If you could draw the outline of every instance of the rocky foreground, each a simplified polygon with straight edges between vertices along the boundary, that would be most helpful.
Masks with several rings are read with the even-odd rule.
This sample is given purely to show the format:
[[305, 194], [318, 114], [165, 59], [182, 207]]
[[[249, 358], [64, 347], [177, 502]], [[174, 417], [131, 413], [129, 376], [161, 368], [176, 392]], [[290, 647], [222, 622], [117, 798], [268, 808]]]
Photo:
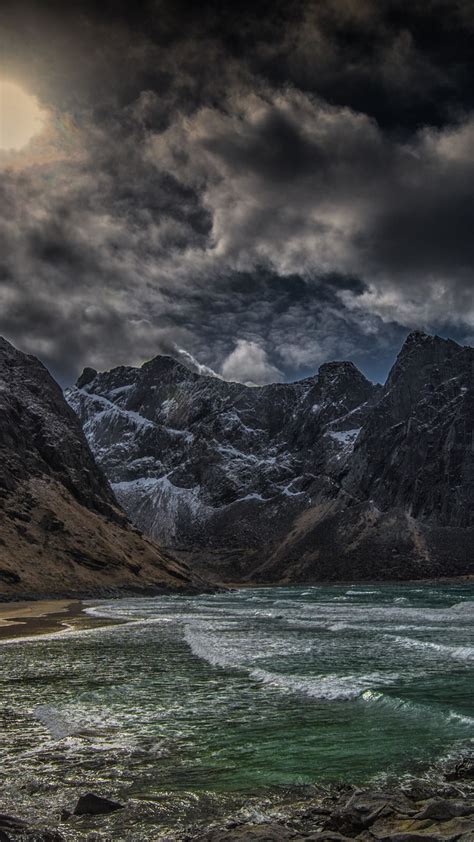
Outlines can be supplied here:
[[[254, 842], [279, 842], [309, 840], [316, 842], [348, 842], [353, 839], [362, 842], [474, 842], [474, 757], [463, 760], [446, 773], [444, 780], [410, 779], [397, 787], [357, 789], [344, 785], [324, 789], [310, 788], [297, 797], [277, 802], [269, 796], [265, 803], [259, 800], [254, 819], [239, 819], [240, 814], [220, 825], [218, 818], [211, 828], [193, 827], [185, 833], [171, 832], [160, 834], [152, 829], [149, 836], [142, 825], [135, 836], [130, 830], [129, 813], [133, 813], [134, 804], [121, 803], [93, 793], [81, 794], [72, 810], [64, 809], [51, 829], [35, 827], [22, 819], [0, 813], [0, 842], [65, 842], [69, 839], [80, 839], [149, 840], [155, 842]], [[112, 834], [108, 835], [105, 816], [115, 815]], [[120, 816], [124, 816], [123, 826], [129, 828], [122, 833]], [[251, 801], [246, 804], [248, 815], [251, 811]]]
[[262, 842], [279, 842], [285, 840], [313, 840], [317, 842], [348, 842], [355, 839], [361, 842], [444, 842], [474, 842], [474, 761], [466, 761], [446, 775], [446, 782], [431, 785], [425, 781], [412, 781], [399, 788], [381, 789], [346, 789], [330, 791], [310, 805], [306, 802], [296, 807], [284, 818], [257, 824], [232, 822], [223, 827], [185, 838], [201, 840], [201, 842], [250, 842], [254, 840]]

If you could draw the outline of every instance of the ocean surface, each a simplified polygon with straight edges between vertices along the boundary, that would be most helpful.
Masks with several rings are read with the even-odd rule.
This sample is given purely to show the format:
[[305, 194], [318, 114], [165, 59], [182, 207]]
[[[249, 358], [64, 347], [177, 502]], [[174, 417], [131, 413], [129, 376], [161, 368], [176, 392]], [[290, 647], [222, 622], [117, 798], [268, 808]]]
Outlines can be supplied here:
[[358, 784], [397, 780], [412, 775], [436, 775], [446, 761], [472, 747], [474, 738], [474, 584], [424, 585], [264, 588], [195, 597], [173, 596], [93, 602], [86, 608], [91, 615], [128, 621], [124, 624], [0, 644], [0, 785], [2, 809], [47, 820], [74, 804], [78, 794], [90, 790], [131, 802], [128, 810], [104, 819], [75, 819], [62, 825], [65, 839], [173, 839], [187, 828], [222, 816], [267, 815], [294, 792], [342, 781]]

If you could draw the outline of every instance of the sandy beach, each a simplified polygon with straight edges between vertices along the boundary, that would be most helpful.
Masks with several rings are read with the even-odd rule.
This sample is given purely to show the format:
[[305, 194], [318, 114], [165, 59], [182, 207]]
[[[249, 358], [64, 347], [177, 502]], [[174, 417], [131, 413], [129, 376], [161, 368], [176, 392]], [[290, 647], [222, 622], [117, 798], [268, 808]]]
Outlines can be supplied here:
[[63, 631], [68, 628], [79, 629], [92, 628], [105, 625], [116, 624], [121, 621], [91, 617], [84, 612], [84, 603], [78, 600], [57, 599], [59, 600], [41, 600], [29, 602], [20, 602], [0, 603], [0, 641]]

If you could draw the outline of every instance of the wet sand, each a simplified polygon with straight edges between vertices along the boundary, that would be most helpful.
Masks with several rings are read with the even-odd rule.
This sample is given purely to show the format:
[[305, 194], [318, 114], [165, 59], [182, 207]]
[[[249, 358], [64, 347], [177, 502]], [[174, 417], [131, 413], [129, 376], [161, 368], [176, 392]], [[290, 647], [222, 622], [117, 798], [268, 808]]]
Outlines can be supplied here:
[[71, 600], [59, 599], [57, 600], [42, 600], [30, 602], [0, 603], [0, 641], [53, 633], [73, 629], [78, 630], [108, 625], [116, 625], [121, 621], [103, 619], [89, 616], [84, 611], [84, 604], [79, 600]]

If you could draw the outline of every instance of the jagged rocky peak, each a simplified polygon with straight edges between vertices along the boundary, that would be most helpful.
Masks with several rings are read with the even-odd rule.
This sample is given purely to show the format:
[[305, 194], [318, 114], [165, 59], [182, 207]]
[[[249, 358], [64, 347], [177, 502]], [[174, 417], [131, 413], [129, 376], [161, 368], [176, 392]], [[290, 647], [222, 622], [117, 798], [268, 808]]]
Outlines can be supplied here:
[[453, 388], [460, 384], [460, 380], [464, 380], [470, 369], [468, 359], [472, 354], [472, 349], [463, 347], [453, 341], [415, 331], [408, 336], [389, 374], [385, 389], [386, 403], [392, 406], [393, 421], [400, 420], [411, 414], [414, 405], [418, 404], [422, 398], [438, 391], [446, 383], [450, 383]]
[[316, 384], [319, 389], [322, 399], [328, 401], [336, 401], [341, 398], [360, 400], [360, 403], [370, 398], [374, 392], [374, 384], [367, 379], [351, 361], [337, 361], [323, 364], [319, 369]]
[[350, 382], [356, 382], [360, 381], [369, 382], [352, 361], [333, 361], [322, 364], [319, 369], [318, 376], [321, 383], [324, 384]]
[[415, 330], [408, 334], [397, 357], [394, 367], [401, 361], [408, 359], [414, 360], [418, 357], [423, 356], [431, 356], [433, 359], [440, 356], [442, 357], [456, 352], [461, 347], [453, 340], [443, 338], [437, 335], [431, 335], [419, 330]]
[[[366, 416], [368, 408], [379, 396], [381, 387], [370, 382], [357, 368], [352, 362], [334, 362], [321, 365], [317, 375], [302, 382], [306, 384], [307, 390], [294, 421], [295, 435], [302, 445], [313, 447], [318, 433], [334, 433], [349, 430], [353, 442]], [[346, 441], [341, 437], [340, 442]]]
[[426, 332], [419, 330], [414, 330], [409, 333], [404, 342], [400, 351], [399, 356], [406, 353], [410, 353], [414, 350], [422, 348], [426, 349], [429, 348], [455, 346], [458, 344], [450, 339], [446, 339], [434, 334], [427, 334]]
[[107, 371], [99, 372], [92, 368], [85, 368], [76, 383], [76, 388], [89, 393], [103, 396], [129, 408], [145, 408], [145, 404], [149, 405], [151, 397], [156, 409], [157, 402], [153, 393], [156, 389], [160, 389], [160, 395], [173, 389], [178, 383], [195, 381], [199, 376], [171, 357], [164, 355], [158, 355], [138, 367], [130, 366], [119, 366]]
[[9, 357], [12, 358], [18, 355], [17, 349], [3, 337], [0, 336], [0, 345], [1, 359], [3, 364]]
[[[17, 369], [21, 379], [27, 376], [28, 372], [36, 372], [37, 376], [49, 377], [47, 370], [43, 364], [34, 356], [20, 351], [4, 338], [0, 336], [0, 375], [4, 381], [9, 382]], [[57, 389], [60, 391], [59, 386], [55, 384]]]
[[167, 355], [156, 355], [155, 357], [143, 363], [141, 370], [146, 377], [156, 377], [162, 379], [181, 379], [191, 380], [198, 376], [185, 365], [171, 357]]
[[78, 388], [83, 388], [85, 387], [94, 380], [98, 373], [96, 369], [89, 367], [85, 367], [82, 372], [78, 379], [76, 384]]
[[463, 348], [452, 340], [448, 340], [435, 335], [429, 335], [419, 331], [414, 331], [408, 335], [389, 374], [386, 385], [389, 389], [397, 382], [400, 377], [408, 374], [415, 377], [419, 380], [424, 380], [430, 372], [435, 373], [437, 366], [443, 365], [461, 352]]

